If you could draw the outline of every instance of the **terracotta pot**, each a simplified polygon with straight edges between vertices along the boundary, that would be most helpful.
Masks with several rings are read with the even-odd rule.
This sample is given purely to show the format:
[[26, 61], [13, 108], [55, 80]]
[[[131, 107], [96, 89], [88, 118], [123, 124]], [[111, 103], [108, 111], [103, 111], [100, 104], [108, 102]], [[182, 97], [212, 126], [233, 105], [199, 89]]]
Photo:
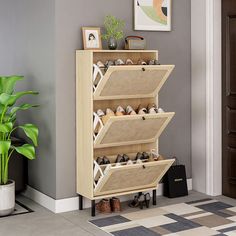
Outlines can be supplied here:
[[9, 180], [8, 184], [4, 185], [0, 185], [0, 216], [5, 216], [9, 215], [14, 211], [15, 203], [15, 183], [13, 180]]

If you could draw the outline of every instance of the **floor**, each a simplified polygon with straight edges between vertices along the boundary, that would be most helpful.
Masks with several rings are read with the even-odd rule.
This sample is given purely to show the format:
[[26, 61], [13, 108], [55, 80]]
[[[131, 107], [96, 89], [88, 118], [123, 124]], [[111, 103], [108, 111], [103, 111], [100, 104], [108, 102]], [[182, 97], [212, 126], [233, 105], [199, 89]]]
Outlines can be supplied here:
[[[24, 197], [20, 196], [17, 198], [24, 204], [35, 211], [28, 214], [3, 218], [0, 219], [0, 236], [55, 236], [68, 236], [66, 235], [75, 236], [90, 236], [94, 235], [99, 236], [103, 236], [110, 235], [106, 233], [95, 227], [87, 221], [91, 219], [90, 214], [90, 209], [86, 209], [82, 211], [76, 211], [65, 213], [55, 214], [42, 207], [34, 202]], [[197, 200], [209, 197], [203, 194], [193, 191], [191, 191], [187, 197], [178, 198], [174, 199], [170, 199], [163, 197], [157, 197], [157, 205], [156, 207], [184, 202]], [[222, 196], [216, 197], [210, 197], [236, 206], [236, 199], [233, 199]], [[136, 211], [139, 209], [131, 209], [127, 207], [127, 203], [123, 203], [123, 213]], [[93, 219], [97, 218], [106, 217], [106, 215], [99, 214]]]

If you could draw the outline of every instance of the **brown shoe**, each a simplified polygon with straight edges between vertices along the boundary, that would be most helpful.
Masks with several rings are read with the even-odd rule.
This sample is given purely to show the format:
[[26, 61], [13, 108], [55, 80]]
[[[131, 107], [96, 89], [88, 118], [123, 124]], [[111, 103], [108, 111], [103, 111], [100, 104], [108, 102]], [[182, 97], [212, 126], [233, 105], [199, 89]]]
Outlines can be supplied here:
[[111, 213], [111, 207], [110, 203], [108, 199], [103, 199], [98, 203], [96, 205], [96, 209], [101, 213]]
[[121, 204], [119, 198], [113, 197], [114, 198], [110, 199], [110, 203], [112, 212], [120, 212], [121, 210]]

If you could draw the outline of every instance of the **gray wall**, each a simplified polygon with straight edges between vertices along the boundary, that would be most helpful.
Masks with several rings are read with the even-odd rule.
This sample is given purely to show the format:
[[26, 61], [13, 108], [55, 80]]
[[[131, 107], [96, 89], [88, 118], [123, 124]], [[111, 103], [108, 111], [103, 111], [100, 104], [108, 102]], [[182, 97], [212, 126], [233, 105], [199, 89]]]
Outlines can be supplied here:
[[56, 197], [56, 173], [55, 132], [55, 69], [54, 64], [55, 60], [54, 53], [54, 0], [22, 0], [18, 1], [12, 0], [0, 0], [0, 75], [20, 74], [26, 76], [26, 81], [19, 85], [17, 89], [33, 89], [40, 92], [39, 97], [27, 97], [22, 101], [39, 104], [41, 108], [25, 112], [18, 112], [18, 122], [32, 122], [37, 124], [40, 130], [39, 143], [39, 147], [37, 150], [37, 159], [29, 163], [29, 185], [38, 190], [54, 198]]
[[205, 0], [191, 0], [191, 15], [192, 19], [191, 23], [192, 33], [191, 47], [192, 75], [192, 102], [191, 106], [192, 112], [192, 143], [191, 147], [192, 155], [192, 166], [193, 184], [193, 188], [201, 192], [206, 192], [206, 5]]
[[56, 88], [56, 110], [57, 142], [56, 146], [57, 158], [57, 189], [56, 198], [64, 198], [75, 195], [75, 49], [82, 49], [82, 43], [81, 26], [102, 26], [104, 16], [108, 14], [112, 14], [125, 20], [127, 24], [126, 30], [126, 34], [134, 34], [143, 35], [147, 40], [149, 49], [158, 49], [160, 53], [160, 60], [162, 64], [175, 64], [176, 68], [168, 81], [163, 88], [160, 94], [160, 106], [167, 110], [176, 112], [176, 116], [161, 137], [160, 142], [160, 147], [161, 153], [167, 156], [175, 155], [186, 165], [188, 177], [191, 177], [191, 129], [190, 125], [191, 117], [191, 93], [191, 50], [190, 45], [191, 41], [190, 4], [190, 0], [183, 0], [173, 1], [173, 28], [172, 32], [133, 32], [133, 1], [122, 0], [118, 1], [112, 0], [108, 1], [100, 0], [96, 5], [96, 1], [90, 0], [83, 1], [73, 0], [56, 0], [56, 7]]

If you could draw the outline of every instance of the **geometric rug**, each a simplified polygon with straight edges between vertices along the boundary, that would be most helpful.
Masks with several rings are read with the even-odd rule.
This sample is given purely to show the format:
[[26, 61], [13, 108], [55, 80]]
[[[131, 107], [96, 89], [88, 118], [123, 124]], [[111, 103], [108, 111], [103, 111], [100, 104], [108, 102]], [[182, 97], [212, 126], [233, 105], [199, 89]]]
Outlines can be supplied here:
[[14, 211], [11, 215], [5, 216], [0, 216], [0, 220], [2, 218], [14, 216], [19, 215], [25, 214], [33, 212], [33, 210], [32, 210], [23, 204], [18, 201], [15, 202], [15, 207]]
[[119, 236], [158, 236], [162, 235], [171, 236], [208, 236], [212, 235], [223, 236], [236, 236], [236, 207], [230, 205], [213, 199], [203, 199], [201, 200], [195, 201], [171, 205], [155, 208], [142, 210], [135, 212], [118, 215], [100, 219], [92, 220], [90, 222], [104, 231], [112, 235]]

